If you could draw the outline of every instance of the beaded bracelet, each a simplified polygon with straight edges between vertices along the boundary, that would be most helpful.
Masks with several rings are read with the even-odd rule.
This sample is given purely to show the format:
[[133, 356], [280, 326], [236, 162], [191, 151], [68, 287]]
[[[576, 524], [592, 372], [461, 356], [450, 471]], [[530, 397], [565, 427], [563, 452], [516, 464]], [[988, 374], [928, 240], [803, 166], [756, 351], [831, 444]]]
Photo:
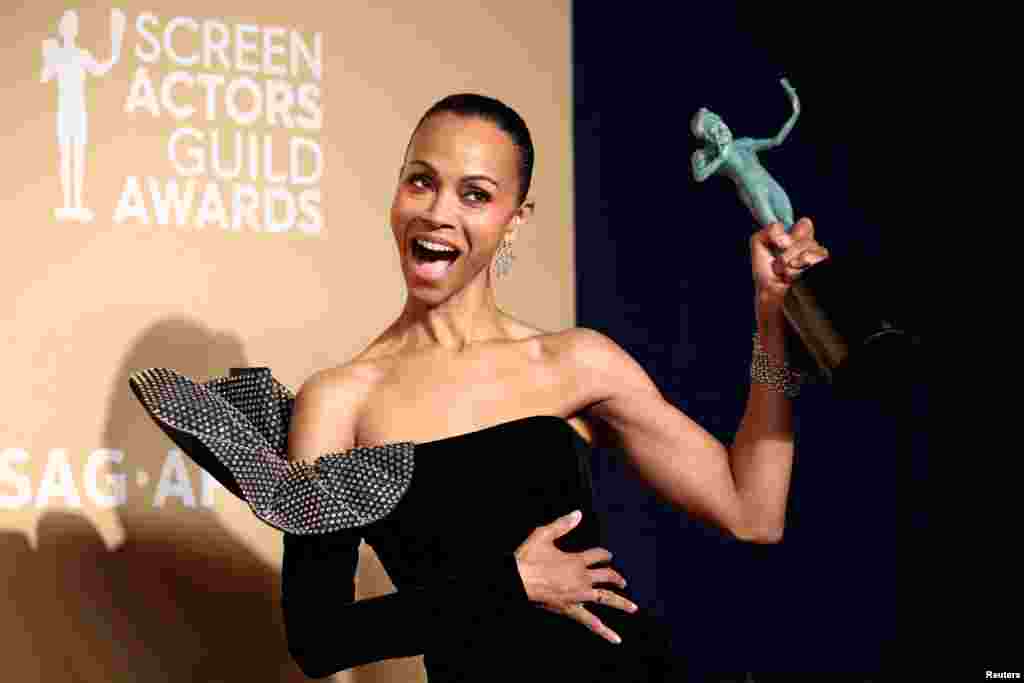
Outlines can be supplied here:
[[806, 380], [806, 375], [793, 369], [784, 361], [780, 362], [765, 350], [761, 344], [759, 332], [755, 332], [753, 338], [753, 356], [751, 364], [750, 376], [753, 383], [766, 385], [775, 391], [781, 393], [787, 398], [793, 399], [799, 395], [801, 389], [800, 384]]

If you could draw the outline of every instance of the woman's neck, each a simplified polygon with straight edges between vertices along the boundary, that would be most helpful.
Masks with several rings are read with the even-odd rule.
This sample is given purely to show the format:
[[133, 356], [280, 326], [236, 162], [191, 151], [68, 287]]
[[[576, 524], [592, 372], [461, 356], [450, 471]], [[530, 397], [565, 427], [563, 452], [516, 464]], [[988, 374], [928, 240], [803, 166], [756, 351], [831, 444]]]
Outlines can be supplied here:
[[408, 297], [401, 315], [390, 327], [388, 336], [401, 339], [404, 347], [414, 347], [439, 345], [453, 351], [459, 351], [474, 343], [508, 337], [503, 322], [505, 314], [497, 307], [492, 287], [483, 287], [474, 292], [472, 288], [467, 288], [438, 305], [432, 305], [419, 299]]

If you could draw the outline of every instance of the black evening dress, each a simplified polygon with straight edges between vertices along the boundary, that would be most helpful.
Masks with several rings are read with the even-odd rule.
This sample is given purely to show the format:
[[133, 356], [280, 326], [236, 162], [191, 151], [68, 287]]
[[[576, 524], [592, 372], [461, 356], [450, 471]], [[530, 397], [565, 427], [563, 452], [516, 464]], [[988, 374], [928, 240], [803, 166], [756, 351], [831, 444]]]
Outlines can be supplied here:
[[[560, 416], [535, 415], [428, 442], [399, 442], [323, 455], [313, 464], [287, 463], [285, 456], [293, 395], [264, 368], [233, 368], [230, 375], [199, 383], [162, 367], [136, 372], [129, 382], [139, 401], [161, 429], [194, 461], [247, 503], [261, 520], [284, 531], [281, 601], [289, 652], [306, 676], [318, 678], [359, 665], [390, 658], [423, 655], [429, 683], [501, 681], [651, 682], [680, 680], [681, 671], [673, 661], [667, 628], [643, 609], [633, 614], [589, 602], [585, 605], [624, 639], [614, 645], [567, 617], [547, 611], [528, 600], [513, 553], [534, 529], [576, 509], [583, 510], [583, 521], [555, 543], [566, 553], [602, 546], [600, 523], [593, 510], [588, 443]], [[398, 591], [387, 595], [355, 601], [354, 580], [361, 540], [373, 547]]]

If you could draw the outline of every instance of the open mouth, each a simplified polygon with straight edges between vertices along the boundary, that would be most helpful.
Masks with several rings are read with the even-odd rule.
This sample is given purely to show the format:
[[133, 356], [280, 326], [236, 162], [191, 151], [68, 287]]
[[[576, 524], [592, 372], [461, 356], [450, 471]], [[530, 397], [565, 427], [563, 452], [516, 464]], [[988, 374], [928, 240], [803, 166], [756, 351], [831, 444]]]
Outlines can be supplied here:
[[421, 277], [425, 279], [436, 279], [444, 275], [461, 253], [459, 250], [427, 240], [415, 238], [411, 240], [410, 250], [414, 263], [414, 271]]

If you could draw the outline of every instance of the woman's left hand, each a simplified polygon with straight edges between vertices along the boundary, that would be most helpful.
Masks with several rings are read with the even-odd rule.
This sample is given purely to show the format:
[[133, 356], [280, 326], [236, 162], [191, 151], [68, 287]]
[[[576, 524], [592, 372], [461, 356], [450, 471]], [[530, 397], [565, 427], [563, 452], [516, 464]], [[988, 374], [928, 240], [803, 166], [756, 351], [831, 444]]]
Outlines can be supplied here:
[[[810, 219], [804, 218], [794, 224], [791, 234], [787, 234], [780, 223], [772, 224], [757, 232], [751, 238], [752, 272], [760, 305], [781, 310], [783, 300], [793, 282], [810, 267], [829, 258], [829, 251], [815, 240], [813, 223]], [[776, 256], [773, 252], [773, 248], [781, 252]]]

